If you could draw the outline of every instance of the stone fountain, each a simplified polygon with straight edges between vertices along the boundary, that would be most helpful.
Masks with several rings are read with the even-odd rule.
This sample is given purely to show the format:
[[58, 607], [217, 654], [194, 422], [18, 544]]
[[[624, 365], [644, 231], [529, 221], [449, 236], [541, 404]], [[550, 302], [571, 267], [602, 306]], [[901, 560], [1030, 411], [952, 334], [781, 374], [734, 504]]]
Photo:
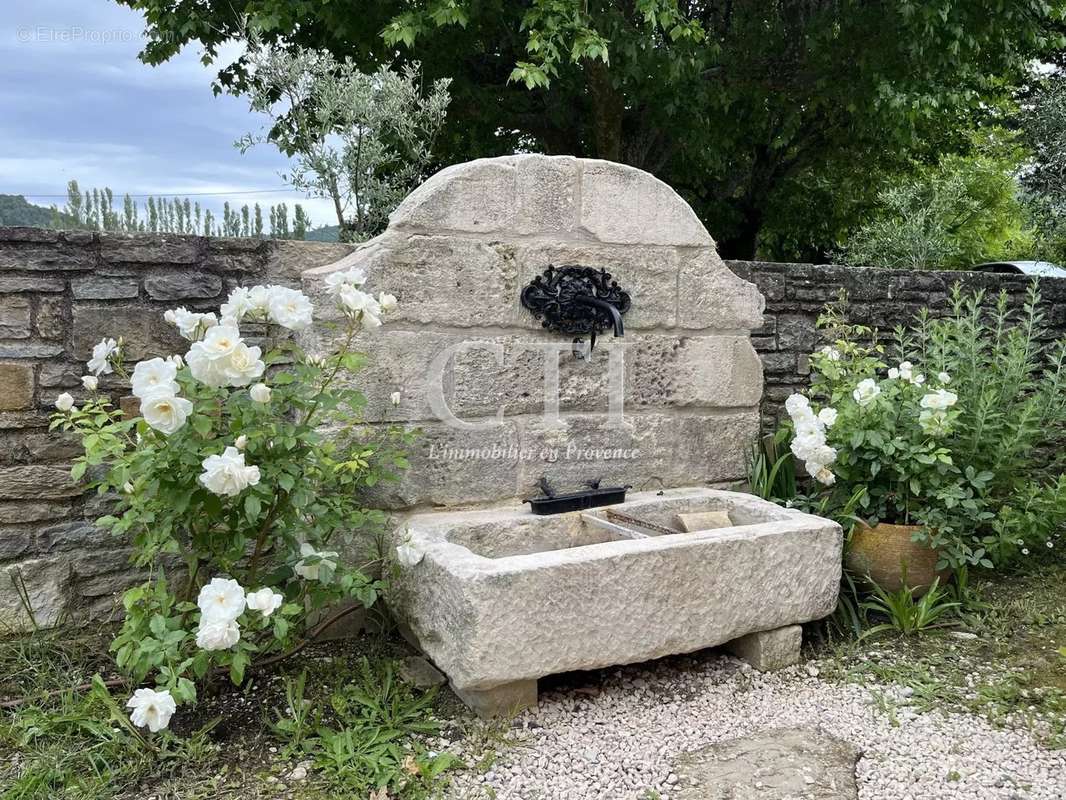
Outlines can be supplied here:
[[[413, 192], [393, 214], [387, 230], [340, 262], [304, 274], [305, 291], [318, 296], [328, 273], [359, 266], [375, 289], [396, 294], [401, 306], [384, 329], [360, 334], [356, 346], [369, 354], [373, 367], [356, 377], [368, 398], [368, 424], [419, 428], [410, 468], [398, 483], [376, 487], [372, 503], [395, 511], [393, 542], [403, 555], [388, 602], [407, 635], [446, 675], [460, 697], [482, 715], [507, 713], [536, 703], [537, 679], [555, 673], [625, 664], [724, 644], [762, 670], [782, 667], [799, 659], [800, 624], [832, 613], [840, 579], [841, 529], [834, 523], [728, 490], [744, 477], [746, 452], [758, 431], [763, 372], [749, 335], [762, 325], [763, 298], [754, 287], [727, 270], [713, 241], [687, 204], [669, 187], [645, 172], [606, 161], [525, 155], [475, 161], [446, 168]], [[537, 516], [522, 501], [567, 493], [577, 497], [575, 511]], [[309, 350], [328, 351], [334, 334], [319, 324], [304, 339]], [[593, 495], [613, 502], [595, 508]], [[633, 489], [623, 503], [615, 490]]]

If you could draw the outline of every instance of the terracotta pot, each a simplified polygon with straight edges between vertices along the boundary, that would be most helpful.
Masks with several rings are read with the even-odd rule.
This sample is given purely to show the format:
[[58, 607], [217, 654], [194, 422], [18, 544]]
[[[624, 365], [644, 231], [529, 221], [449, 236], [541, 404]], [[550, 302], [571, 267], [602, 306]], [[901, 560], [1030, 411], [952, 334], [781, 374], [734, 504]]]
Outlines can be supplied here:
[[903, 576], [905, 570], [907, 586], [920, 590], [917, 594], [922, 594], [938, 576], [942, 585], [950, 576], [950, 570], [936, 571], [936, 565], [940, 555], [938, 551], [929, 547], [924, 543], [912, 541], [913, 534], [920, 530], [920, 526], [887, 524], [882, 522], [873, 527], [861, 524], [854, 530], [846, 560], [847, 568], [858, 576], [867, 576], [887, 591], [895, 591], [903, 587]]

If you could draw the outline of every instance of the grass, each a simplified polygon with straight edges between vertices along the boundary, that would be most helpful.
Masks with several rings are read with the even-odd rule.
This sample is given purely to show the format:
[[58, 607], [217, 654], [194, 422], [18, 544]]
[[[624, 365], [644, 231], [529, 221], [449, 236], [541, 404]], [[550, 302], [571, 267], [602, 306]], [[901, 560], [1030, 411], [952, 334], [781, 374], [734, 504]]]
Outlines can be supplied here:
[[153, 737], [153, 751], [125, 723], [125, 688], [74, 690], [100, 671], [107, 679], [109, 630], [80, 637], [65, 629], [0, 640], [0, 698], [33, 697], [34, 701], [0, 712], [0, 800], [56, 799], [99, 800], [144, 798], [194, 800], [214, 798], [320, 800], [345, 797], [423, 799], [436, 796], [447, 783], [450, 771], [463, 767], [450, 753], [434, 751], [445, 726], [465, 726], [451, 699], [409, 686], [398, 677], [396, 659], [407, 652], [401, 644], [376, 637], [315, 645], [279, 672], [256, 677], [239, 689], [226, 684], [207, 688], [198, 707], [174, 717], [174, 734]]
[[1044, 567], [1039, 573], [1004, 575], [975, 580], [972, 589], [981, 602], [978, 610], [961, 612], [960, 625], [951, 630], [935, 629], [913, 637], [884, 636], [834, 644], [823, 653], [822, 675], [862, 683], [895, 683], [913, 690], [906, 703], [918, 711], [946, 710], [976, 713], [995, 723], [1027, 727], [1040, 742], [1052, 748], [1066, 748], [1066, 603], [1066, 565]]

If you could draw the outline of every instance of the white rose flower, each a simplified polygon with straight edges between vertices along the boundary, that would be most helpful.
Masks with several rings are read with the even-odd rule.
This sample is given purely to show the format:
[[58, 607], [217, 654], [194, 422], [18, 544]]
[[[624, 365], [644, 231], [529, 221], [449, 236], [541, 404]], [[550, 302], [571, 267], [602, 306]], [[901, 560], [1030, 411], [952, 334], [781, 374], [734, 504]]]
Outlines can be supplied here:
[[227, 300], [220, 308], [220, 313], [223, 319], [230, 320], [235, 323], [239, 322], [249, 313], [261, 312], [253, 298], [251, 290], [246, 287], [235, 287], [228, 296]]
[[268, 617], [281, 606], [285, 597], [267, 586], [256, 591], [247, 594], [247, 608], [261, 612], [263, 617]]
[[181, 390], [175, 380], [178, 367], [173, 363], [157, 357], [144, 361], [138, 362], [131, 377], [131, 388], [134, 395], [142, 400], [152, 394], [175, 395]]
[[787, 413], [793, 418], [804, 409], [809, 409], [809, 400], [803, 394], [794, 393], [787, 398], [785, 402], [785, 408]]
[[250, 313], [265, 319], [268, 318], [271, 293], [271, 287], [266, 285], [255, 285], [249, 291], [249, 298], [251, 305]]
[[227, 385], [230, 378], [227, 372], [231, 358], [236, 350], [243, 344], [239, 331], [235, 325], [224, 324], [214, 327], [208, 331], [203, 340], [193, 344], [187, 356], [187, 361], [193, 377], [206, 385], [217, 388]]
[[805, 460], [811, 459], [811, 454], [818, 448], [824, 446], [825, 440], [820, 434], [815, 433], [796, 436], [791, 443], [790, 448], [794, 455], [798, 458]]
[[306, 328], [312, 323], [313, 307], [310, 301], [301, 291], [280, 286], [269, 286], [269, 312], [271, 321], [291, 330], [301, 330]]
[[332, 551], [316, 551], [313, 546], [306, 542], [301, 544], [300, 551], [302, 558], [294, 567], [294, 572], [307, 580], [320, 580], [320, 572], [325, 567], [330, 571], [336, 568], [336, 559], [339, 553]]
[[57, 396], [55, 403], [55, 407], [60, 411], [65, 413], [70, 411], [74, 405], [74, 398], [68, 393], [64, 392]]
[[820, 353], [830, 361], [840, 361], [842, 356], [839, 350], [831, 345], [828, 345], [820, 349]]
[[214, 327], [207, 333], [202, 341], [194, 343], [190, 348], [190, 352], [201, 352], [207, 358], [213, 361], [226, 361], [243, 342], [238, 328], [234, 325], [227, 324]]
[[201, 351], [191, 351], [186, 355], [186, 360], [193, 378], [206, 385], [216, 388], [220, 388], [226, 384], [226, 375], [222, 372], [220, 364], [212, 360]]
[[935, 410], [944, 410], [953, 406], [957, 403], [958, 398], [956, 394], [948, 390], [942, 388], [921, 397], [920, 406], [923, 408]]
[[272, 391], [266, 384], [259, 382], [261, 383], [254, 384], [249, 390], [249, 395], [254, 402], [261, 403], [266, 403], [270, 402]]
[[836, 409], [830, 407], [826, 407], [819, 411], [818, 416], [819, 421], [826, 427], [831, 427], [837, 421], [838, 413]]
[[176, 326], [181, 336], [190, 341], [195, 341], [203, 337], [208, 330], [216, 326], [218, 322], [216, 315], [210, 312], [206, 313], [192, 312], [183, 307], [165, 311], [164, 316], [165, 321]]
[[397, 298], [391, 294], [383, 292], [379, 294], [378, 303], [383, 312], [388, 312], [394, 310], [398, 304]]
[[365, 329], [371, 330], [381, 327], [383, 313], [396, 305], [396, 298], [390, 294], [382, 293], [380, 299], [376, 299], [371, 295], [353, 287], [345, 285], [341, 290], [339, 294], [341, 308], [347, 315], [360, 322]]
[[366, 275], [364, 271], [356, 267], [349, 269], [350, 270], [334, 272], [326, 277], [325, 282], [328, 293], [333, 296], [339, 296], [342, 290], [346, 286], [362, 286], [366, 281]]
[[913, 367], [912, 363], [908, 361], [903, 361], [899, 366], [898, 374], [904, 381], [911, 381], [913, 372]]
[[208, 622], [229, 622], [235, 620], [244, 612], [246, 605], [246, 596], [243, 587], [234, 579], [215, 577], [207, 584], [202, 587], [198, 595], [197, 604], [201, 612], [201, 620]]
[[97, 377], [92, 375], [86, 375], [81, 378], [82, 386], [89, 391], [97, 391], [99, 381]]
[[951, 379], [949, 373], [943, 371], [938, 373], [937, 377], [939, 382], [945, 384], [949, 383]]
[[926, 378], [924, 374], [918, 374], [913, 377], [912, 383], [919, 386], [925, 383]]
[[226, 376], [228, 385], [233, 386], [245, 386], [261, 376], [265, 370], [265, 364], [260, 358], [261, 350], [258, 346], [250, 347], [241, 341], [226, 360], [219, 363], [222, 374]]
[[240, 628], [236, 620], [211, 622], [201, 619], [196, 635], [196, 645], [205, 651], [214, 651], [228, 649], [237, 644], [240, 639]]
[[897, 368], [893, 367], [888, 370], [888, 378], [892, 380], [896, 380], [900, 377], [900, 373]]
[[828, 465], [833, 463], [836, 459], [837, 455], [837, 451], [833, 448], [823, 443], [823, 444], [811, 449], [808, 453], [807, 458], [812, 461], [822, 465]]
[[235, 496], [241, 493], [245, 488], [258, 484], [260, 479], [260, 469], [256, 466], [246, 466], [244, 455], [235, 447], [229, 445], [221, 455], [213, 455], [206, 458], [202, 463], [204, 471], [199, 477], [199, 482], [210, 491], [218, 495]]
[[815, 437], [820, 441], [824, 440], [824, 429], [825, 427], [818, 417], [808, 410], [803, 416], [797, 417], [794, 423], [794, 431], [797, 438]]
[[374, 300], [373, 296], [351, 285], [346, 284], [341, 286], [337, 294], [342, 309], [354, 315], [358, 315], [368, 308], [379, 308], [376, 300]]
[[111, 363], [111, 359], [118, 349], [118, 345], [114, 339], [106, 338], [95, 345], [92, 351], [92, 356], [87, 363], [87, 368], [93, 375], [110, 374], [113, 370]]
[[397, 391], [390, 394], [390, 403], [394, 406], [399, 406], [401, 402], [401, 392]]
[[147, 727], [152, 733], [157, 732], [168, 727], [170, 720], [176, 709], [176, 704], [168, 689], [159, 691], [148, 688], [142, 688], [135, 691], [125, 705], [131, 709], [130, 720], [137, 727]]
[[872, 378], [868, 378], [861, 381], [857, 386], [853, 392], [853, 397], [860, 407], [865, 407], [872, 403], [881, 392], [880, 388]]
[[234, 445], [237, 449], [242, 451], [246, 448], [247, 442], [247, 436], [243, 434], [236, 438]]
[[151, 427], [167, 436], [173, 434], [184, 425], [193, 408], [193, 404], [189, 400], [170, 394], [154, 393], [143, 399], [140, 405], [140, 412], [146, 423]]

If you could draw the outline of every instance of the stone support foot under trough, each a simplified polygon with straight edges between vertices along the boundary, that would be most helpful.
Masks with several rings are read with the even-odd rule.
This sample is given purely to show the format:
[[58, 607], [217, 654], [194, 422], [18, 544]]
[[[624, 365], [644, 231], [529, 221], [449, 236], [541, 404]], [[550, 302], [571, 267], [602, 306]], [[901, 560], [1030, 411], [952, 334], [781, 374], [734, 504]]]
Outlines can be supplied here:
[[759, 671], [772, 671], [796, 664], [800, 661], [802, 638], [802, 626], [792, 625], [771, 630], [749, 634], [734, 640], [724, 645], [727, 650]]
[[536, 680], [524, 680], [503, 684], [488, 690], [462, 690], [452, 686], [456, 695], [482, 719], [498, 717], [511, 717], [528, 708], [536, 708], [538, 693]]

